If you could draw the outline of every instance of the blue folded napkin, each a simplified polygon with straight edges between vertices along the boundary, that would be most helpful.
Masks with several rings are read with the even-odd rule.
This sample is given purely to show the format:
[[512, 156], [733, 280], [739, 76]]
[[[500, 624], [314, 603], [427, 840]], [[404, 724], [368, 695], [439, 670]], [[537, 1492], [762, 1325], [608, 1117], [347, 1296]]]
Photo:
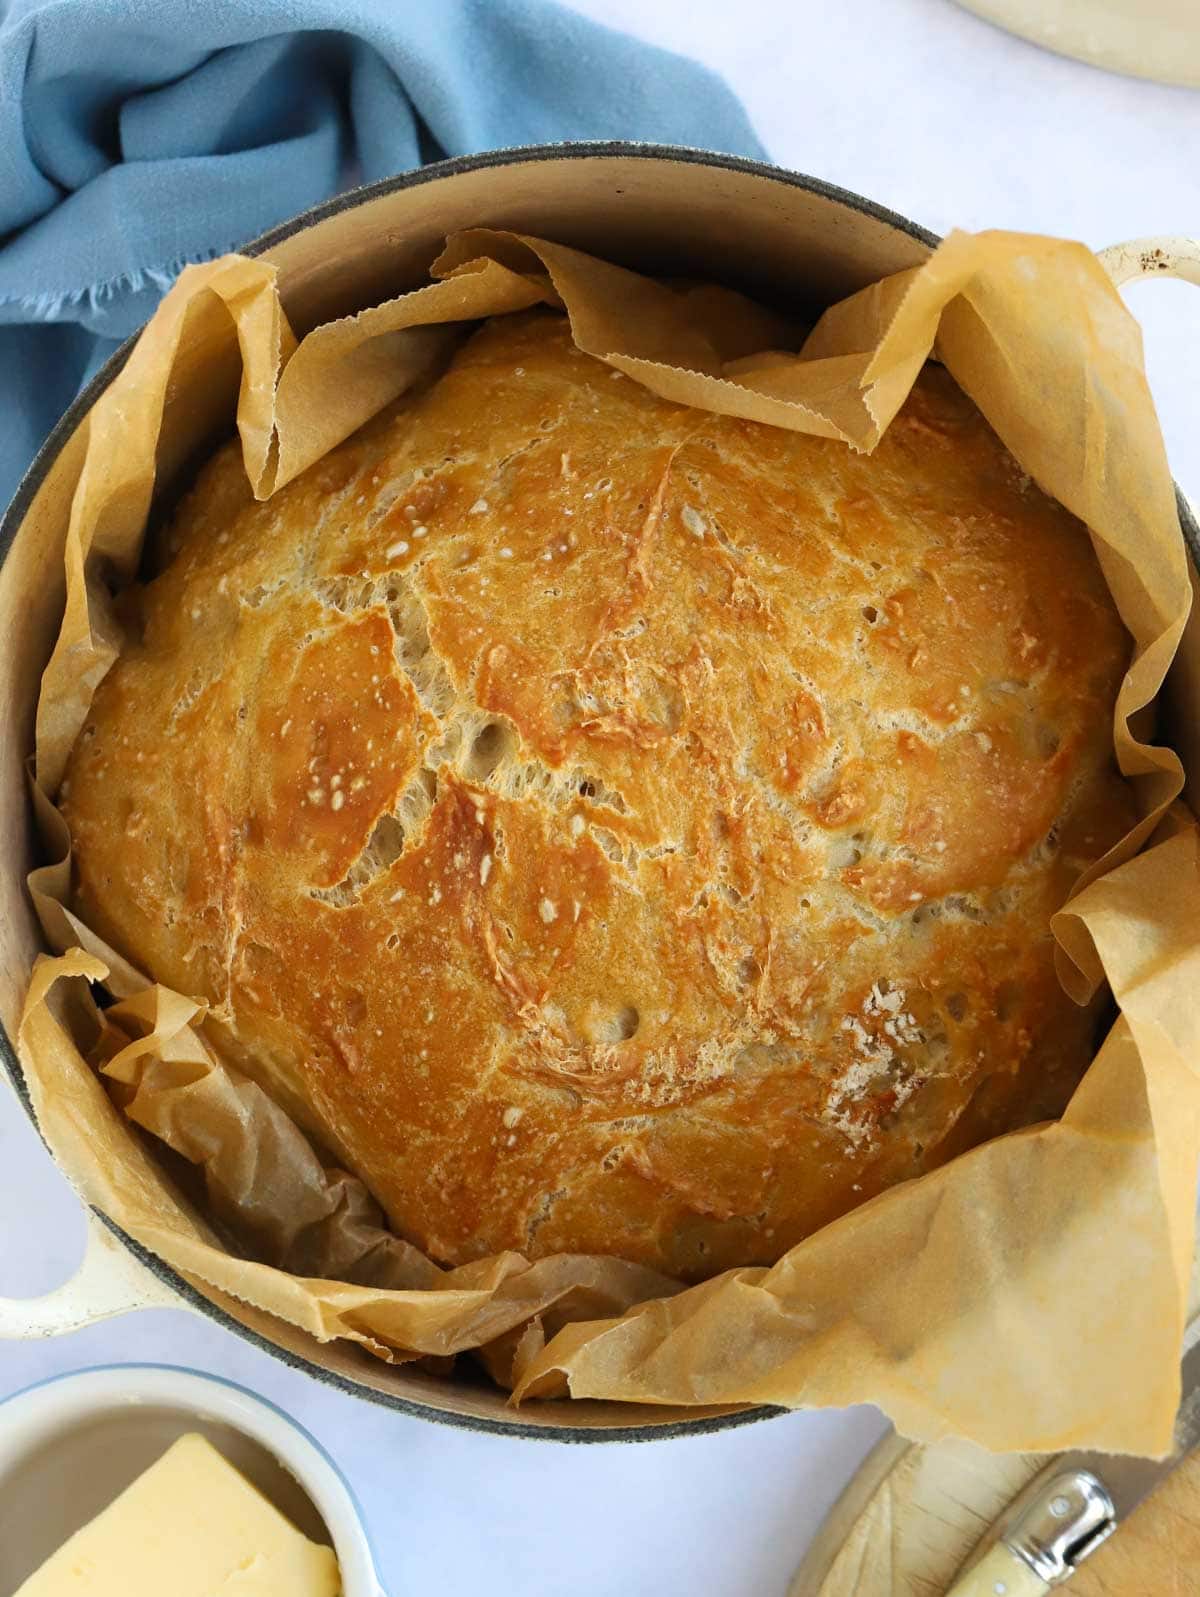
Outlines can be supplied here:
[[636, 42], [542, 0], [14, 0], [0, 20], [0, 239], [0, 506], [6, 503], [39, 444], [88, 376], [145, 319], [183, 265], [234, 249], [271, 226], [336, 192], [351, 174], [366, 183], [440, 157], [501, 147], [566, 140], [625, 138], [684, 144], [755, 156], [763, 153], [741, 109], [720, 80], [694, 63]]

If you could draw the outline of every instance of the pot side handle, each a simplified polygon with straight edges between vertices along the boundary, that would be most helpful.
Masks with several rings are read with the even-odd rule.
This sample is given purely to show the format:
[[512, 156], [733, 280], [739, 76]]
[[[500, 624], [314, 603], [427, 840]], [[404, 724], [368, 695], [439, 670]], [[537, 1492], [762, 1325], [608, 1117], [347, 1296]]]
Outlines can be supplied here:
[[126, 1312], [153, 1307], [186, 1308], [184, 1301], [162, 1283], [112, 1235], [105, 1225], [89, 1210], [87, 1214], [87, 1239], [82, 1263], [71, 1278], [45, 1295], [29, 1298], [0, 1297], [0, 1340], [31, 1339], [65, 1334]]
[[1168, 276], [1200, 286], [1200, 239], [1181, 236], [1166, 236], [1141, 239], [1113, 245], [1097, 252], [1098, 258], [1117, 286], [1156, 276]]

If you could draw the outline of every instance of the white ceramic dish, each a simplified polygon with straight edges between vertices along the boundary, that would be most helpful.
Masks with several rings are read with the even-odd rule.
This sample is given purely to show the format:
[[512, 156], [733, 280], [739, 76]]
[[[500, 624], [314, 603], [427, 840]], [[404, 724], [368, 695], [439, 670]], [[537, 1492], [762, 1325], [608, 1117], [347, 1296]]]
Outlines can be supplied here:
[[1190, 87], [1200, 86], [1200, 11], [1195, 0], [959, 0], [965, 7], [986, 20], [1051, 51], [1114, 72]]
[[153, 1364], [121, 1364], [84, 1369], [39, 1382], [0, 1403], [0, 1592], [10, 1593], [71, 1535], [96, 1515], [179, 1437], [189, 1431], [203, 1432], [305, 1535], [333, 1545], [340, 1565], [344, 1597], [383, 1597], [365, 1524], [351, 1488], [331, 1458], [307, 1431], [274, 1405], [231, 1382], [193, 1370]]

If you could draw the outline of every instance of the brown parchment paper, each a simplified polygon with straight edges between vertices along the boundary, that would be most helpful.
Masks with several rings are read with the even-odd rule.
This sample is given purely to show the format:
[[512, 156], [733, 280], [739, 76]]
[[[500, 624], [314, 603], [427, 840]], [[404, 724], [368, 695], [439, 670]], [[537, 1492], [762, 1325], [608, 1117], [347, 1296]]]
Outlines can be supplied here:
[[[324, 1339], [350, 1337], [385, 1359], [445, 1359], [475, 1349], [516, 1398], [566, 1394], [657, 1403], [880, 1404], [909, 1436], [930, 1440], [953, 1433], [997, 1450], [1054, 1450], [1076, 1445], [1159, 1453], [1170, 1444], [1191, 1250], [1200, 1113], [1200, 846], [1175, 753], [1152, 742], [1152, 707], [1186, 620], [1191, 591], [1170, 476], [1142, 365], [1139, 329], [1093, 255], [1079, 244], [1006, 233], [952, 234], [924, 265], [884, 280], [829, 309], [798, 351], [785, 323], [727, 290], [665, 286], [555, 243], [475, 229], [450, 238], [428, 286], [294, 340], [266, 264], [234, 256], [184, 271], [93, 412], [68, 530], [64, 627], [43, 680], [37, 725], [35, 802], [51, 863], [31, 873], [30, 887], [55, 957], [35, 967], [20, 1033], [20, 1053], [43, 1136], [83, 1195], [173, 1266]], [[566, 312], [577, 345], [670, 399], [873, 448], [931, 353], [942, 359], [1035, 481], [1084, 520], [1135, 648], [1112, 720], [1116, 757], [1138, 793], [1140, 823], [1086, 878], [1056, 922], [1064, 984], [1079, 998], [1107, 978], [1122, 1012], [1061, 1121], [1000, 1138], [874, 1200], [803, 1242], [772, 1268], [740, 1268], [689, 1290], [619, 1259], [563, 1255], [532, 1262], [510, 1253], [447, 1271], [384, 1229], [379, 1210], [354, 1176], [327, 1168], [287, 1116], [204, 1040], [202, 1003], [154, 985], [86, 928], [70, 910], [69, 838], [51, 802], [94, 691], [122, 645], [107, 586], [135, 571], [150, 505], [164, 404], [236, 338], [243, 371], [236, 412], [247, 473], [258, 497], [268, 497], [432, 368], [467, 321], [541, 303]], [[174, 1180], [153, 1150], [156, 1138], [199, 1177]], [[98, 1009], [88, 983], [103, 984], [119, 1002]]]

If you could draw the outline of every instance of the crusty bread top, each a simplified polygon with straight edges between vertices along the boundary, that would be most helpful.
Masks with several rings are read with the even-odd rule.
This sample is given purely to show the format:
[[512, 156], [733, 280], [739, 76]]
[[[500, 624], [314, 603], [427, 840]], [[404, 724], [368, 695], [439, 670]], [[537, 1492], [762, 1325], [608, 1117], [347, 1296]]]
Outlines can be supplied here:
[[687, 1278], [776, 1257], [819, 1224], [990, 1134], [1058, 1112], [1091, 1055], [1096, 1014], [1074, 1008], [1055, 983], [1048, 923], [1077, 873], [1129, 825], [1131, 801], [1111, 762], [1111, 708], [1129, 648], [1082, 527], [1031, 484], [945, 373], [929, 367], [876, 453], [667, 404], [573, 348], [564, 318], [540, 311], [485, 324], [434, 386], [390, 411], [266, 503], [253, 503], [232, 444], [205, 469], [170, 529], [171, 563], [130, 605], [139, 632], [102, 684], [70, 768], [63, 804], [75, 839], [78, 911], [150, 975], [212, 1002], [211, 1035], [372, 1188], [399, 1231], [445, 1262], [512, 1249], [617, 1253]]

